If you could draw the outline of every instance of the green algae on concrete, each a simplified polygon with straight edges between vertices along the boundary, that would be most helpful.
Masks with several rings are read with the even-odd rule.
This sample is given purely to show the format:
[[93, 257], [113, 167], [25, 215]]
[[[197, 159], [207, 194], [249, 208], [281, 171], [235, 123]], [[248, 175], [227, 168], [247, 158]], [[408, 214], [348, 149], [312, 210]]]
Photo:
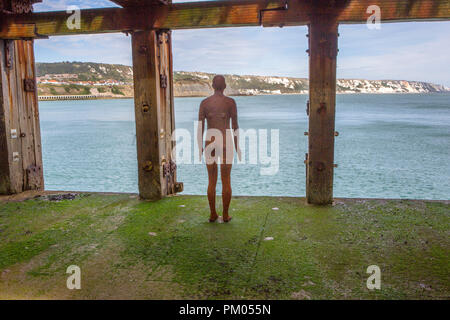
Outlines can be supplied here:
[[[231, 214], [234, 218], [230, 224], [208, 223], [208, 200], [201, 196], [176, 196], [156, 202], [139, 201], [136, 196], [125, 194], [110, 195], [92, 194], [80, 194], [73, 200], [54, 202], [39, 198], [20, 202], [0, 202], [0, 298], [97, 299], [147, 299], [367, 299], [445, 299], [449, 297], [450, 277], [449, 245], [450, 210], [448, 202], [393, 200], [370, 200], [354, 199], [338, 200], [333, 207], [305, 206], [304, 199], [265, 197], [237, 197], [232, 199]], [[66, 288], [66, 268], [71, 265], [79, 265], [82, 273], [82, 289], [73, 291]], [[381, 290], [369, 291], [366, 286], [368, 265], [378, 265], [381, 269]]]

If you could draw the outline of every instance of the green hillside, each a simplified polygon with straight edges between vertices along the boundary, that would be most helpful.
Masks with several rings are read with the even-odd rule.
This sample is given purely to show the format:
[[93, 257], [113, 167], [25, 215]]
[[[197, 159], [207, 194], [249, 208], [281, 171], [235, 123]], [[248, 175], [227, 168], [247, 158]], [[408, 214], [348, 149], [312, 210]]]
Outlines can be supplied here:
[[38, 78], [47, 74], [51, 75], [56, 74], [77, 74], [79, 80], [90, 81], [97, 81], [109, 79], [126, 82], [132, 82], [133, 75], [132, 72], [132, 68], [128, 66], [116, 64], [111, 64], [76, 62], [58, 62], [54, 63], [36, 63], [37, 74]]

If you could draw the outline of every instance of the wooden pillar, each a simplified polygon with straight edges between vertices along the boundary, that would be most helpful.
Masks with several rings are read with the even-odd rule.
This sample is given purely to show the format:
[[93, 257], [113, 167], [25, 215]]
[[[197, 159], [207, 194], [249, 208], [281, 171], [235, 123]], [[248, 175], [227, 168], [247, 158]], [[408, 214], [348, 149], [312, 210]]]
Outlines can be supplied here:
[[0, 194], [10, 194], [19, 193], [26, 190], [40, 190], [44, 187], [38, 105], [35, 71], [33, 40], [0, 40]]
[[182, 191], [183, 185], [176, 182], [176, 170], [175, 159], [172, 159], [172, 152], [174, 145], [172, 134], [175, 128], [173, 94], [173, 79], [171, 45], [171, 31], [163, 31], [151, 30], [132, 33], [132, 46], [134, 81], [134, 90], [138, 165], [139, 185], [140, 198], [154, 200]]
[[[29, 40], [6, 40], [0, 39], [0, 194], [10, 194], [19, 193], [26, 190], [42, 190], [44, 187], [40, 130], [33, 41]], [[28, 13], [32, 11], [32, 5], [36, 0], [13, 1], [9, 0], [0, 0], [0, 9], [15, 13]]]
[[309, 104], [308, 110], [309, 118], [309, 150], [306, 161], [307, 165], [306, 197], [308, 203], [322, 205], [331, 204], [333, 200], [334, 143], [335, 133], [336, 76], [336, 64], [338, 33], [338, 22], [332, 15], [318, 14], [312, 15], [309, 30]]

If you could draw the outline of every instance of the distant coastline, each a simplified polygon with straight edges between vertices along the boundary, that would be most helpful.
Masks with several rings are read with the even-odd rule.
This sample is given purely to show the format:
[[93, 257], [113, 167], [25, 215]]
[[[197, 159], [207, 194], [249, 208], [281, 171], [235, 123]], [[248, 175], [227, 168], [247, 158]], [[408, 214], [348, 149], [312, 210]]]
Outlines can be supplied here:
[[133, 99], [134, 97], [133, 96], [127, 97], [129, 96], [116, 97], [110, 96], [106, 96], [86, 95], [85, 96], [81, 95], [76, 96], [70, 95], [57, 95], [55, 96], [38, 96], [38, 100], [41, 101], [57, 101], [78, 100], [97, 100], [118, 99]]
[[[90, 95], [85, 97], [81, 96], [59, 95], [61, 96], [38, 96], [38, 101], [61, 101], [84, 100], [103, 100], [126, 99], [134, 99], [134, 96], [123, 96], [119, 97], [111, 96], [94, 96]], [[407, 95], [430, 94], [437, 94], [450, 93], [450, 92], [438, 92], [416, 93], [362, 93], [357, 93], [353, 92], [349, 93], [341, 92], [337, 92], [337, 95], [348, 95], [359, 94], [382, 95], [390, 94], [397, 95]], [[295, 93], [275, 94], [269, 94], [250, 95], [228, 95], [234, 97], [240, 97], [245, 96], [249, 97], [254, 96], [278, 96], [301, 95], [306, 95], [309, 93]], [[205, 95], [194, 95], [190, 96], [175, 96], [175, 98], [203, 98], [208, 97]]]
[[[37, 80], [39, 100], [69, 100], [133, 98], [133, 71], [130, 66], [79, 62], [62, 62], [60, 63], [37, 63]], [[309, 82], [306, 78], [283, 77], [275, 76], [232, 75], [225, 75], [227, 85], [226, 94], [232, 96], [284, 95], [293, 94], [308, 94]], [[396, 80], [337, 79], [336, 94], [344, 94], [367, 93], [373, 94], [402, 93], [431, 93], [450, 92], [449, 88], [441, 85], [418, 81]], [[209, 96], [213, 91], [211, 86], [212, 78], [216, 75], [212, 73], [178, 71], [174, 73], [174, 97], [202, 97]]]

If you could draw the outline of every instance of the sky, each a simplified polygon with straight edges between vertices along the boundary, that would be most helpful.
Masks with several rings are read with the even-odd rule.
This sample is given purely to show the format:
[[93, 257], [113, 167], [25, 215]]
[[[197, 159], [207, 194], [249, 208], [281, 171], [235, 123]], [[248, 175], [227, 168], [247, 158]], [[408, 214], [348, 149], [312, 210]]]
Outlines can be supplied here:
[[[339, 25], [339, 48], [337, 78], [355, 78], [375, 80], [388, 79], [397, 80], [426, 81], [450, 87], [450, 22], [381, 23], [381, 29], [368, 29], [366, 25]], [[173, 43], [174, 69], [178, 71], [197, 71], [228, 74], [286, 76], [308, 78], [307, 27], [268, 28], [258, 27], [187, 30], [173, 30]], [[101, 34], [103, 35], [57, 36], [35, 42], [36, 62], [77, 61], [131, 65], [131, 39], [124, 34]], [[96, 7], [111, 7], [115, 6], [112, 2], [104, 0], [93, 1], [87, 0], [45, 0], [33, 6], [35, 11], [66, 10], [69, 5], [77, 5], [82, 9]]]

